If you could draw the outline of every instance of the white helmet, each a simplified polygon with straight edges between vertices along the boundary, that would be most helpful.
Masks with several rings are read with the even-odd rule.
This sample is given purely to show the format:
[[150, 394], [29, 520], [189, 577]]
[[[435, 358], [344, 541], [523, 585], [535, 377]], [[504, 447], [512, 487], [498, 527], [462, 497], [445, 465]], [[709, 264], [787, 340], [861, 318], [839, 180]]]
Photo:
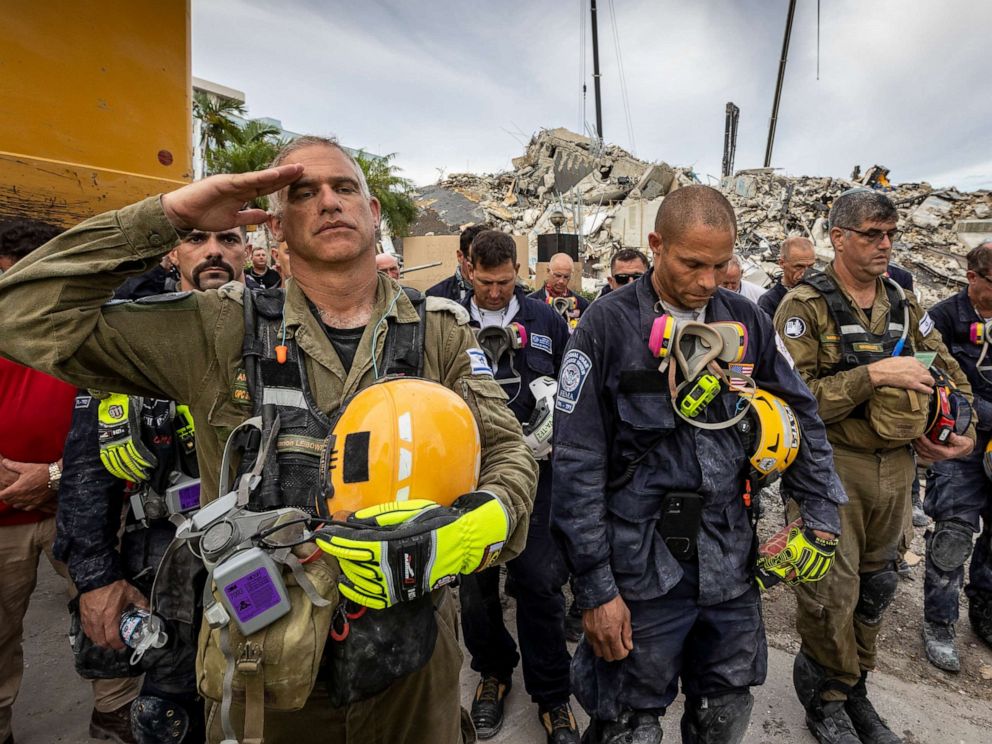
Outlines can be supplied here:
[[557, 391], [557, 382], [553, 377], [543, 376], [532, 381], [529, 386], [531, 393], [536, 401], [534, 409], [529, 419], [523, 426], [524, 440], [537, 460], [547, 459], [550, 455], [552, 448], [553, 422], [553, 415], [554, 403]]

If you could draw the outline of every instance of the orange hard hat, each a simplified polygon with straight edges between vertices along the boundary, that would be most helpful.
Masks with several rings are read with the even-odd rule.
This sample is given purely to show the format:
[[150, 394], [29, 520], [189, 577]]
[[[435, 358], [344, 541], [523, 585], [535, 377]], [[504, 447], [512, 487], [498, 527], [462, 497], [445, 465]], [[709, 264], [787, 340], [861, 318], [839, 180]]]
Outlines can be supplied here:
[[321, 465], [324, 493], [322, 516], [332, 516], [340, 512], [349, 513], [385, 502], [426, 499], [448, 506], [461, 495], [475, 490], [478, 480], [481, 458], [480, 436], [474, 416], [465, 401], [453, 391], [437, 383], [417, 378], [395, 377], [385, 379], [360, 391], [344, 404], [333, 426]]

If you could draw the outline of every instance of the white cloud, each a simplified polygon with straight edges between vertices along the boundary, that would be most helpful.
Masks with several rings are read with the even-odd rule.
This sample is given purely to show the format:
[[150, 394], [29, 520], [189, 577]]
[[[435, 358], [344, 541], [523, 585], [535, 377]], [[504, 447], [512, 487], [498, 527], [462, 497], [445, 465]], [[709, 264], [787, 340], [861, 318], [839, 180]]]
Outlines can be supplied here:
[[[289, 130], [337, 134], [346, 144], [398, 154], [398, 163], [418, 182], [434, 181], [438, 172], [501, 170], [522, 151], [518, 131], [526, 138], [540, 126], [580, 128], [580, 3], [507, 1], [496, 3], [456, 0], [412, 4], [396, 0], [363, 3], [243, 0], [197, 0], [193, 5], [193, 74], [246, 91], [251, 115], [279, 117]], [[987, 47], [979, 31], [992, 26], [992, 3], [958, 0], [822, 0], [821, 79], [816, 82], [816, 3], [801, 2], [796, 16], [772, 163], [794, 174], [846, 176], [854, 164], [887, 164], [896, 180], [951, 180], [963, 187], [992, 186], [989, 163], [992, 99], [987, 94]], [[689, 3], [672, 0], [624, 0], [615, 4], [638, 157], [694, 166], [700, 174], [720, 172], [725, 103], [732, 99], [741, 109], [736, 167], [754, 167], [762, 163], [787, 6], [786, 0], [712, 0]], [[600, 51], [604, 96], [604, 126], [607, 139], [629, 148], [607, 0], [600, 0]], [[591, 50], [587, 46], [588, 120], [593, 121]]]

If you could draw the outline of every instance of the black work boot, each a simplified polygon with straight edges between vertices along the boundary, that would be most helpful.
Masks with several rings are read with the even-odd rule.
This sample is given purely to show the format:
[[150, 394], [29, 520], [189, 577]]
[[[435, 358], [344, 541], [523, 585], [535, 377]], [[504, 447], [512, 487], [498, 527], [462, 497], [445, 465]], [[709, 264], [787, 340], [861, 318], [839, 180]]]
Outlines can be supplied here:
[[806, 712], [806, 724], [808, 728], [820, 744], [861, 744], [861, 740], [846, 710], [844, 701], [820, 701]]
[[540, 710], [539, 719], [546, 731], [548, 744], [579, 744], [580, 738], [577, 724], [569, 704], [565, 703], [560, 705]]
[[663, 733], [658, 714], [645, 711], [625, 711], [617, 721], [606, 721], [595, 719], [591, 720], [589, 726], [584, 733], [581, 740], [581, 744], [661, 744]]
[[496, 676], [484, 675], [478, 684], [471, 708], [470, 716], [479, 739], [489, 739], [496, 735], [503, 725], [504, 713], [504, 699], [510, 688], [510, 684], [501, 682]]
[[982, 591], [976, 591], [969, 598], [969, 618], [972, 628], [976, 635], [992, 648], [992, 594]]
[[96, 710], [92, 711], [89, 727], [89, 736], [94, 739], [111, 741], [117, 744], [136, 744], [136, 740], [132, 731], [131, 722], [131, 702], [113, 711], [104, 713]]
[[868, 742], [872, 744], [902, 744], [902, 739], [893, 732], [880, 717], [868, 698], [866, 687], [866, 672], [862, 672], [861, 679], [852, 689], [845, 704], [846, 711], [862, 742]]
[[923, 625], [922, 634], [926, 655], [931, 664], [944, 671], [956, 673], [960, 671], [960, 662], [955, 643], [955, 632], [953, 624], [933, 623], [925, 621]]

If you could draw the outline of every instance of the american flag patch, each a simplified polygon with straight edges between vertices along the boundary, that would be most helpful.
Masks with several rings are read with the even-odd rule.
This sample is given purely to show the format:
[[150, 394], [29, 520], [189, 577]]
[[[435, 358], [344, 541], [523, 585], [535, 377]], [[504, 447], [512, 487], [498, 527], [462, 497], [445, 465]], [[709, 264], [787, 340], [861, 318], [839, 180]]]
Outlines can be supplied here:
[[738, 391], [742, 391], [750, 388], [750, 383], [744, 376], [750, 378], [753, 371], [754, 365], [749, 363], [737, 363], [729, 365], [729, 372], [730, 372], [728, 385], [730, 390]]

